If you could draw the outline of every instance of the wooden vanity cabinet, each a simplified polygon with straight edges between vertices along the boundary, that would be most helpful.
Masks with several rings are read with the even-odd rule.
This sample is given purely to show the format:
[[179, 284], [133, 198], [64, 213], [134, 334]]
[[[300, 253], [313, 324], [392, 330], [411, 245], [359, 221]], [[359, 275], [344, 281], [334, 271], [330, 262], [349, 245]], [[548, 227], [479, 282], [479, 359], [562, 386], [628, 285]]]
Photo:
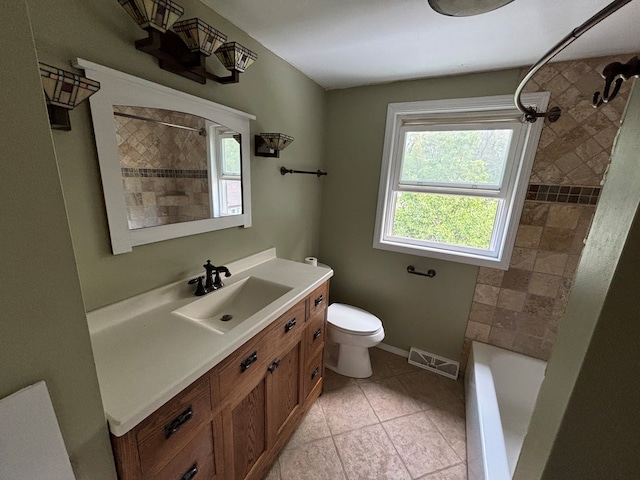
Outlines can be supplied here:
[[328, 281], [247, 342], [210, 371], [156, 411], [123, 437], [111, 436], [119, 480], [260, 480], [265, 476], [274, 460], [299, 423], [302, 416], [322, 392], [323, 358], [328, 297]]

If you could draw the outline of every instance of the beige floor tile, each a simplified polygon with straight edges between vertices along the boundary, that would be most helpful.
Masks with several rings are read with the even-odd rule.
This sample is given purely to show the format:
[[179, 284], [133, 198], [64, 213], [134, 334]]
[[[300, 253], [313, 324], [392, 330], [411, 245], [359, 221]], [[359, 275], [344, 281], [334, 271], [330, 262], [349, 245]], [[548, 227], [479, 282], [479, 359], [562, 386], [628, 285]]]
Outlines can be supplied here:
[[425, 413], [421, 412], [381, 423], [413, 478], [447, 468], [459, 463], [460, 459]]
[[308, 412], [264, 480], [357, 479], [403, 480], [410, 478], [425, 480], [466, 480], [464, 406], [464, 383], [437, 375], [407, 363], [406, 358], [373, 347], [370, 351], [374, 375], [368, 379], [352, 379], [325, 369], [324, 393]]
[[393, 375], [397, 375], [416, 371], [420, 368], [413, 365], [409, 364], [407, 358], [402, 356], [391, 353], [378, 348], [370, 348], [370, 354], [372, 359], [377, 358], [390, 369]]
[[462, 406], [462, 402], [458, 394], [454, 393], [454, 389], [458, 387], [453, 383], [449, 389], [446, 383], [441, 380], [439, 375], [426, 371], [422, 370], [418, 372], [400, 375], [397, 377], [406, 389], [409, 395], [420, 404], [423, 410], [440, 407], [443, 408], [452, 408]]
[[464, 377], [460, 376], [457, 380], [451, 379], [444, 377], [441, 378], [441, 382], [444, 386], [450, 390], [463, 402], [465, 398], [465, 390]]
[[378, 424], [334, 436], [334, 440], [348, 480], [384, 480], [388, 479], [399, 480], [410, 480], [411, 477], [381, 425]]
[[366, 426], [378, 423], [378, 419], [366, 398], [360, 387], [356, 386], [349, 386], [342, 389], [324, 393], [318, 400], [323, 411], [331, 432], [334, 435]]
[[331, 438], [326, 438], [307, 443], [297, 448], [284, 450], [279, 457], [281, 480], [337, 480], [346, 479], [344, 472], [333, 441]]
[[279, 461], [277, 458], [267, 475], [263, 480], [281, 480], [280, 467]]
[[394, 376], [394, 372], [390, 367], [388, 363], [388, 356], [392, 355], [398, 357], [397, 355], [394, 355], [376, 348], [370, 348], [369, 351], [373, 373], [370, 377], [362, 379], [357, 379], [357, 383], [364, 383], [378, 380]]
[[436, 408], [425, 411], [425, 414], [431, 421], [463, 462], [466, 460], [466, 431], [465, 412], [455, 412], [450, 409], [446, 410], [444, 409]]
[[347, 386], [357, 385], [357, 383], [355, 379], [341, 375], [327, 368], [325, 368], [323, 380], [323, 390], [325, 393], [331, 391], [338, 390]]
[[422, 409], [418, 403], [410, 397], [405, 388], [396, 377], [376, 381], [359, 385], [374, 411], [380, 421], [384, 421], [421, 411]]
[[465, 464], [459, 464], [457, 465], [438, 472], [421, 477], [417, 480], [467, 480], [467, 469]]
[[296, 448], [303, 444], [307, 443], [311, 441], [332, 436], [324, 414], [318, 402], [315, 402], [305, 415], [300, 424], [286, 445], [286, 449]]

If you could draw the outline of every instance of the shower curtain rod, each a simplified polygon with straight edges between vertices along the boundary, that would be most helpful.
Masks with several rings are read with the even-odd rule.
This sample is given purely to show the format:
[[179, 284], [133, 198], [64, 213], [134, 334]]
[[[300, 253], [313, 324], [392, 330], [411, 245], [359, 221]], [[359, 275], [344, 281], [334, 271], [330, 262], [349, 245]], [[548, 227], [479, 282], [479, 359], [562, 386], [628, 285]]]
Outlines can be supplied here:
[[206, 137], [207, 135], [206, 129], [204, 127], [199, 129], [191, 127], [166, 122], [159, 120], [125, 113], [119, 112], [114, 112], [114, 115], [134, 119], [164, 125], [170, 127], [178, 128], [186, 130], [198, 132], [202, 136]]
[[515, 93], [514, 98], [516, 106], [524, 115], [527, 122], [534, 123], [539, 117], [548, 117], [551, 122], [555, 121], [560, 117], [561, 111], [559, 107], [553, 107], [547, 112], [539, 112], [533, 107], [528, 107], [523, 104], [520, 98], [523, 90], [527, 83], [537, 72], [542, 67], [565, 48], [587, 31], [633, 0], [616, 0], [601, 10], [566, 36], [551, 49], [535, 64], [530, 69], [520, 83]]

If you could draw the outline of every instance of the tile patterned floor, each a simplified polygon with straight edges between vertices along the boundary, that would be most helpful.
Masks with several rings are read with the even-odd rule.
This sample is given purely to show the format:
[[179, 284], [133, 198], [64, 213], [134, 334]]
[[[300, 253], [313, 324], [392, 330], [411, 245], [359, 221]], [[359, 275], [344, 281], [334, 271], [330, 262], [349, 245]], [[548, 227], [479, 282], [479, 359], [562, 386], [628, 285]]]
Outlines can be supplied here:
[[273, 466], [265, 480], [374, 480], [467, 480], [464, 397], [463, 383], [440, 376], [408, 364], [405, 358], [374, 348], [370, 350], [374, 375], [367, 379], [351, 379], [327, 370], [325, 376], [324, 393], [309, 411]]

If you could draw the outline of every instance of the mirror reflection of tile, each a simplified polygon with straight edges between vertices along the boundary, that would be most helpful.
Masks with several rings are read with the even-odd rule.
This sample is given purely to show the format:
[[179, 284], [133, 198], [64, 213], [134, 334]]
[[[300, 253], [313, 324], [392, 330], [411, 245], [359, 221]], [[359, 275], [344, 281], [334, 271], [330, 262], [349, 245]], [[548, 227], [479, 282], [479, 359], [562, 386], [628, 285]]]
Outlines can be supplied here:
[[[126, 106], [114, 106], [115, 118], [129, 228], [134, 229], [210, 218], [211, 214], [206, 137], [200, 133], [205, 127], [205, 119], [193, 115], [160, 109]], [[189, 128], [177, 128], [156, 122], [163, 122]], [[131, 116], [121, 116], [116, 113], [123, 113]], [[141, 118], [157, 121], [146, 121]]]

